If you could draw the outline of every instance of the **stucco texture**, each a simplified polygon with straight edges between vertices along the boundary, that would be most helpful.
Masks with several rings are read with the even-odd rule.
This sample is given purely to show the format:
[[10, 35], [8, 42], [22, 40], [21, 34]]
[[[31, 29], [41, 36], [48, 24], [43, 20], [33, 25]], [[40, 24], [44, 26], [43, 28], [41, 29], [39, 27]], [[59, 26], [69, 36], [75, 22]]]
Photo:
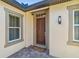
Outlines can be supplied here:
[[[50, 34], [49, 39], [49, 47], [50, 55], [52, 55], [58, 57], [65, 57], [65, 58], [69, 57], [70, 58], [79, 57], [79, 52], [78, 54], [79, 50], [79, 46], [73, 45], [71, 45], [67, 44], [67, 43], [69, 39], [68, 40], [69, 33], [68, 35], [69, 29], [69, 23], [70, 25], [69, 20], [69, 13], [67, 7], [73, 5], [79, 4], [79, 1], [78, 0], [74, 0], [72, 1], [60, 4], [50, 6], [49, 13], [50, 13], [49, 16], [50, 20], [49, 23], [50, 21], [49, 26], [49, 30], [50, 28], [49, 32], [49, 36]], [[58, 24], [58, 16], [61, 16], [62, 20], [62, 23], [60, 24]]]

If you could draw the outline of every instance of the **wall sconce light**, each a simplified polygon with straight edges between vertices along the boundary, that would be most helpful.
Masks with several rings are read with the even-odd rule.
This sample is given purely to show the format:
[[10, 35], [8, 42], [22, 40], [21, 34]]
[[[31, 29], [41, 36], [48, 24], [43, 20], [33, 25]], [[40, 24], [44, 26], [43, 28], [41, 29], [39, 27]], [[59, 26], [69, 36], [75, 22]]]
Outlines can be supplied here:
[[58, 24], [61, 24], [62, 21], [61, 16], [58, 16]]

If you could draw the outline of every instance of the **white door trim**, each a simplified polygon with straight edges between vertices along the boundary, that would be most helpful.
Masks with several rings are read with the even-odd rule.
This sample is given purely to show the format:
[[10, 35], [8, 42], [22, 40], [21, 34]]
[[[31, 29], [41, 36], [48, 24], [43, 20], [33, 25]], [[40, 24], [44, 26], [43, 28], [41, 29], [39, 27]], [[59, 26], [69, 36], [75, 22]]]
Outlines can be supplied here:
[[46, 31], [45, 36], [45, 42], [46, 44], [45, 45], [41, 45], [36, 43], [36, 21], [37, 19], [36, 15], [42, 13], [46, 13], [46, 15], [39, 17], [37, 18], [42, 18], [45, 17], [46, 22], [45, 20], [46, 28], [47, 29], [48, 28], [49, 29], [49, 27], [47, 25], [49, 24], [48, 15], [48, 9], [44, 9], [46, 10], [41, 10], [33, 13], [33, 45], [36, 46], [44, 48], [49, 48], [49, 39], [47, 37], [47, 33], [49, 38], [49, 33], [47, 31], [50, 31], [48, 30], [46, 30]]

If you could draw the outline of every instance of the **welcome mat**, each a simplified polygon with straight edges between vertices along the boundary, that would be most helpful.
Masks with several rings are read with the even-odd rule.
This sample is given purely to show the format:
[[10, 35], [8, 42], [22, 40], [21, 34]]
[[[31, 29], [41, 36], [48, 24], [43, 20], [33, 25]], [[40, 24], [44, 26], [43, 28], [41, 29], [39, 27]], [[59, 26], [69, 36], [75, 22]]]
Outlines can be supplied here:
[[33, 49], [37, 51], [42, 52], [46, 51], [46, 49], [44, 48], [39, 47], [35, 46], [31, 46], [32, 48]]

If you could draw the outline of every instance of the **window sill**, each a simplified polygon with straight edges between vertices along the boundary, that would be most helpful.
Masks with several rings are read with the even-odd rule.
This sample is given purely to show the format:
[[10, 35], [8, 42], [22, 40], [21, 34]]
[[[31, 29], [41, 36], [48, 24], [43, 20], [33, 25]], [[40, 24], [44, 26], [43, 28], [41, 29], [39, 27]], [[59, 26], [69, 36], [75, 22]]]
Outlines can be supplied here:
[[4, 47], [4, 48], [17, 44], [24, 41], [25, 40], [19, 40], [9, 43], [7, 43]]
[[75, 41], [68, 41], [67, 44], [70, 45], [79, 46], [79, 42]]

